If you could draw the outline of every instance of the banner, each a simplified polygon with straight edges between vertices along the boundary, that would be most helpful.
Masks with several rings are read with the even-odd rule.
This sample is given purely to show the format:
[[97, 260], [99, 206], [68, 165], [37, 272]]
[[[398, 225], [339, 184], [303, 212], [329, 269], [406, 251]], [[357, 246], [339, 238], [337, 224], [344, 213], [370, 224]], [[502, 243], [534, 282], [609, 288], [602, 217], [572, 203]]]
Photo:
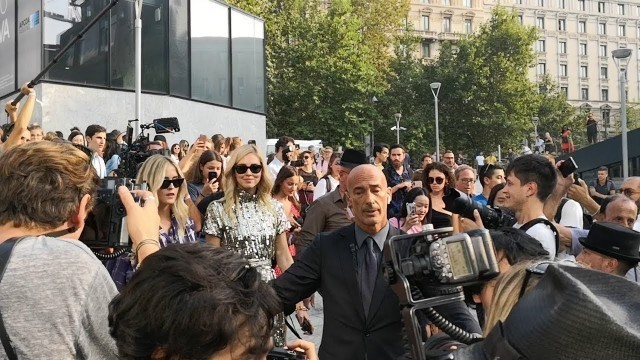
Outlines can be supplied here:
[[15, 0], [0, 0], [0, 97], [1, 97], [15, 90], [17, 86], [15, 82], [15, 69], [16, 38], [15, 27]]

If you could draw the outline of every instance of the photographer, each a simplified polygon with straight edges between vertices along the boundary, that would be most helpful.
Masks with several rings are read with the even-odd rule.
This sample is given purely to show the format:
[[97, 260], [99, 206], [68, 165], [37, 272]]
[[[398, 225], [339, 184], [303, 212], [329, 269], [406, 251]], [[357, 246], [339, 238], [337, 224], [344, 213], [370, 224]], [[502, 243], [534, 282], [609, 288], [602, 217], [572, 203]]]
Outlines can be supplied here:
[[[15, 352], [20, 358], [39, 359], [57, 359], [114, 358], [116, 351], [115, 344], [108, 334], [107, 309], [109, 300], [118, 293], [103, 265], [84, 244], [77, 240], [82, 232], [85, 219], [93, 204], [98, 182], [90, 157], [72, 145], [48, 141], [31, 143], [9, 149], [0, 159], [0, 242], [0, 252], [6, 254], [1, 263], [5, 268], [0, 285], [0, 332], [5, 352]], [[127, 211], [129, 232], [140, 261], [158, 248], [158, 220], [156, 202], [149, 192], [138, 191], [137, 195], [147, 202], [143, 208], [136, 204], [126, 188], [120, 188], [119, 194]]]

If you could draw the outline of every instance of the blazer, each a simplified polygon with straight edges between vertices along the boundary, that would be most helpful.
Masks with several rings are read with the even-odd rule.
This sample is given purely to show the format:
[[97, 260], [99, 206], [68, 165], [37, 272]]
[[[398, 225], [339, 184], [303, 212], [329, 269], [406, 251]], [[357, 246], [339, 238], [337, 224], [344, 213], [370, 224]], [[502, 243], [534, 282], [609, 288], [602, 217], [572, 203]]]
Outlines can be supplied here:
[[[274, 289], [282, 301], [285, 313], [291, 313], [295, 308], [295, 304], [317, 291], [322, 294], [324, 307], [324, 329], [319, 353], [320, 359], [342, 360], [381, 360], [396, 359], [404, 353], [402, 342], [402, 320], [400, 315], [398, 298], [385, 281], [380, 267], [373, 294], [368, 318], [365, 315], [356, 275], [357, 261], [355, 234], [355, 223], [332, 232], [319, 234], [311, 245], [293, 265], [273, 282]], [[397, 229], [389, 227], [388, 238], [402, 233]]]

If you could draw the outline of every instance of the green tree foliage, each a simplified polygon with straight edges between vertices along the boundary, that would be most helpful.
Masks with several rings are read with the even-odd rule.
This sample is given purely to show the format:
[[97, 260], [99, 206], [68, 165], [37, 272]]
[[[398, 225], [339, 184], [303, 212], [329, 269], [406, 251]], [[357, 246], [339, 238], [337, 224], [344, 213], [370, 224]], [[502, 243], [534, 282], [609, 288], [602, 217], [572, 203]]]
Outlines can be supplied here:
[[364, 135], [371, 130], [371, 118], [374, 113], [373, 104], [369, 101], [373, 95], [383, 93], [388, 87], [386, 81], [390, 58], [389, 47], [394, 32], [387, 30], [399, 28], [404, 15], [396, 10], [409, 6], [406, 0], [385, 1], [377, 0], [367, 2], [346, 0], [332, 1], [327, 11], [319, 0], [231, 0], [231, 4], [251, 12], [265, 19], [267, 32], [266, 52], [268, 68], [268, 90], [267, 131], [268, 137], [287, 135], [302, 139], [321, 138], [328, 145], [362, 146]]
[[483, 25], [477, 33], [463, 40], [443, 43], [439, 59], [425, 69], [425, 76], [432, 81], [442, 82], [440, 93], [440, 118], [441, 138], [444, 147], [460, 150], [472, 151], [482, 149], [489, 151], [495, 150], [499, 144], [505, 148], [517, 148], [532, 130], [531, 118], [537, 111], [539, 97], [536, 87], [528, 78], [528, 72], [534, 61], [532, 46], [538, 35], [533, 27], [525, 27], [520, 24], [515, 13], [509, 12], [500, 7], [496, 7], [489, 22]]

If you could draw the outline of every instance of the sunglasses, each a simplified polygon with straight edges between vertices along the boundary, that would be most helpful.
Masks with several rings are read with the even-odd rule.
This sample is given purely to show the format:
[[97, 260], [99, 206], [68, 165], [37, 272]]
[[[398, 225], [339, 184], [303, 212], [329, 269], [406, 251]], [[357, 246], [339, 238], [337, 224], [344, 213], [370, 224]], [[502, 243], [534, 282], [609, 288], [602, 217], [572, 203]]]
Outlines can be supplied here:
[[176, 188], [180, 187], [184, 182], [185, 179], [183, 178], [177, 178], [175, 179], [167, 179], [163, 180], [162, 185], [161, 183], [160, 189], [167, 189], [172, 185]]
[[428, 177], [427, 179], [427, 183], [431, 185], [432, 184], [435, 182], [436, 184], [440, 185], [444, 183], [445, 179], [441, 177]]
[[309, 156], [303, 156], [303, 159], [308, 160], [306, 159], [311, 159], [311, 157]]
[[263, 168], [263, 166], [259, 164], [253, 164], [251, 165], [235, 165], [233, 168], [237, 175], [238, 174], [245, 174], [249, 169], [253, 174], [257, 174], [261, 172]]

